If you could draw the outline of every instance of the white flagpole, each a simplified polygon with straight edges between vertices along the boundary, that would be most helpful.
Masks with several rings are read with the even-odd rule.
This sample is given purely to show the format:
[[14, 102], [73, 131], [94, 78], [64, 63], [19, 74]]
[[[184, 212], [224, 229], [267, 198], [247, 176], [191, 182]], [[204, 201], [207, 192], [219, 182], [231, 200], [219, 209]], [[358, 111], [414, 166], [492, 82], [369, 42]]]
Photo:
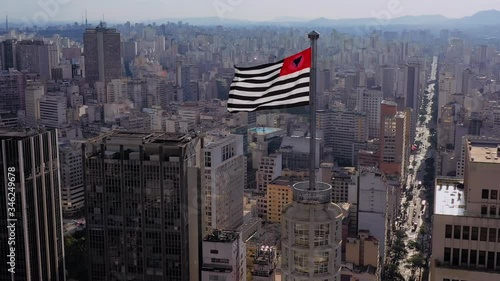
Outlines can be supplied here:
[[317, 41], [319, 38], [319, 33], [313, 30], [308, 35], [311, 45], [311, 59], [310, 82], [309, 107], [310, 107], [310, 127], [309, 131], [310, 141], [310, 156], [309, 179], [309, 190], [316, 190], [316, 82], [317, 60]]

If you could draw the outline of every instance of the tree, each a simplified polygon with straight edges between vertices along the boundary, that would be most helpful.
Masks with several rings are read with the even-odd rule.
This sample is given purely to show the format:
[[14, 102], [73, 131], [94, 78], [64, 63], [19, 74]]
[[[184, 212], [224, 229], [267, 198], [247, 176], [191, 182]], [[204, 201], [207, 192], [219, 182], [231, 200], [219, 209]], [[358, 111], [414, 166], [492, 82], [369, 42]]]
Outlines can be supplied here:
[[[68, 272], [68, 279], [75, 279], [81, 281], [88, 281], [88, 273], [86, 261], [87, 250], [86, 243], [86, 237], [81, 233], [76, 232], [72, 235], [65, 236], [65, 254], [66, 268]], [[79, 239], [75, 239], [75, 237], [80, 237]]]
[[403, 281], [405, 280], [403, 276], [401, 274], [398, 269], [398, 266], [394, 264], [389, 264], [384, 266], [384, 276], [383, 280], [394, 281]]

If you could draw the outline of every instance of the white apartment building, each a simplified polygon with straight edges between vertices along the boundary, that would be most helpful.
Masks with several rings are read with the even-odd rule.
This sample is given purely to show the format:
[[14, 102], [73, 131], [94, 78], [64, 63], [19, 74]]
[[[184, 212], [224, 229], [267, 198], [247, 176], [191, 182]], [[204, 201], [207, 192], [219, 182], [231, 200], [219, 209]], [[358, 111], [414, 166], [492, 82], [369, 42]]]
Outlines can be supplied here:
[[358, 207], [358, 230], [368, 230], [381, 244], [379, 248], [379, 256], [383, 262], [385, 255], [385, 245], [387, 229], [392, 224], [390, 223], [396, 215], [399, 198], [399, 183], [398, 179], [394, 179], [384, 175], [374, 168], [360, 167], [359, 176], [359, 190], [358, 194], [359, 198]]
[[257, 189], [260, 195], [257, 196], [257, 208], [258, 216], [264, 219], [268, 218], [267, 217], [267, 201], [266, 197], [267, 191], [267, 185], [280, 176], [282, 172], [282, 154], [274, 154], [267, 156], [261, 156], [257, 172]]
[[40, 115], [41, 124], [47, 126], [47, 127], [58, 128], [64, 127], [67, 123], [67, 100], [63, 93], [57, 93], [53, 94], [44, 95], [39, 101]]
[[29, 81], [25, 93], [25, 99], [26, 117], [25, 122], [26, 120], [26, 125], [31, 126], [35, 126], [40, 118], [40, 100], [45, 93], [45, 89], [43, 85], [39, 82]]
[[357, 111], [366, 113], [366, 117], [368, 129], [368, 139], [378, 138], [380, 134], [381, 110], [381, 103], [383, 100], [383, 92], [379, 90], [370, 89], [359, 87], [357, 90], [358, 99], [357, 104]]
[[487, 143], [483, 140], [470, 140], [465, 142], [465, 159], [464, 178], [436, 178], [434, 212], [432, 232], [432, 255], [430, 261], [430, 281], [446, 281], [459, 280], [463, 281], [484, 280], [500, 280], [500, 189], [498, 185], [500, 178], [500, 141]]
[[228, 231], [214, 230], [212, 233], [205, 236], [202, 243], [202, 250], [203, 262], [201, 272], [201, 281], [246, 281], [246, 248], [240, 233], [236, 231]]
[[71, 144], [66, 143], [59, 146], [59, 155], [61, 179], [61, 187], [62, 209], [66, 215], [71, 215], [83, 209], [84, 205], [84, 184], [82, 164], [81, 146], [79, 143]]
[[128, 98], [128, 84], [127, 79], [112, 79], [107, 85], [107, 90], [106, 88], [107, 94], [107, 103], [111, 103], [120, 102], [127, 98]]
[[246, 162], [246, 158], [243, 154], [243, 136], [239, 135], [229, 135], [227, 136], [207, 134], [205, 138], [206, 145], [205, 148], [205, 212], [204, 219], [205, 233], [209, 233], [213, 229], [236, 230], [243, 222], [243, 201], [245, 184]]

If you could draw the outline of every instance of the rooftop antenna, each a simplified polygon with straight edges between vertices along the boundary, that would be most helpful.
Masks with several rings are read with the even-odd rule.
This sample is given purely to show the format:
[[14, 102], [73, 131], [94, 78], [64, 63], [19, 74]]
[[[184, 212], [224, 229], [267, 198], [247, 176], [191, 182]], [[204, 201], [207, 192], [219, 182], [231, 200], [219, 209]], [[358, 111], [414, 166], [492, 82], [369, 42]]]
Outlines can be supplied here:
[[88, 27], [87, 12], [86, 8], [85, 11], [85, 27]]
[[8, 16], [8, 15], [6, 12], [6, 31], [9, 32]]

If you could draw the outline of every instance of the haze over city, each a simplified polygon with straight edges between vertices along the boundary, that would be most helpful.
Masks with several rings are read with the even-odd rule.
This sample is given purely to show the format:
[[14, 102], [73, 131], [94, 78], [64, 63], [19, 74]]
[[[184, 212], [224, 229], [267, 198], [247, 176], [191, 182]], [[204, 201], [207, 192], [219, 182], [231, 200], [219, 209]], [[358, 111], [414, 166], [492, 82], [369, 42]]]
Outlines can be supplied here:
[[500, 0], [265, 0], [0, 0], [0, 171], [0, 280], [96, 281], [500, 281], [500, 25]]
[[[259, 21], [269, 21], [277, 19], [292, 19], [309, 20], [323, 17], [333, 19], [347, 19], [379, 17], [380, 11], [391, 11], [391, 17], [430, 15], [440, 15], [451, 18], [458, 18], [470, 16], [479, 11], [495, 9], [500, 11], [500, 0], [442, 0], [438, 1], [432, 0], [373, 0], [339, 1], [313, 0], [309, 1], [297, 0], [198, 0], [184, 1], [162, 0], [108, 0], [104, 1], [94, 0], [56, 0], [52, 1], [46, 0], [39, 3], [57, 2], [60, 9], [50, 20], [55, 21], [80, 21], [82, 13], [86, 10], [90, 21], [101, 21], [103, 14], [107, 21], [113, 22], [130, 21], [152, 21], [160, 19], [169, 19], [203, 17], [215, 17], [220, 16], [219, 10], [227, 10], [224, 14], [224, 18], [233, 19]], [[42, 9], [43, 5], [31, 0], [22, 0], [10, 1], [3, 2], [1, 12], [8, 13], [14, 21], [33, 14]]]

